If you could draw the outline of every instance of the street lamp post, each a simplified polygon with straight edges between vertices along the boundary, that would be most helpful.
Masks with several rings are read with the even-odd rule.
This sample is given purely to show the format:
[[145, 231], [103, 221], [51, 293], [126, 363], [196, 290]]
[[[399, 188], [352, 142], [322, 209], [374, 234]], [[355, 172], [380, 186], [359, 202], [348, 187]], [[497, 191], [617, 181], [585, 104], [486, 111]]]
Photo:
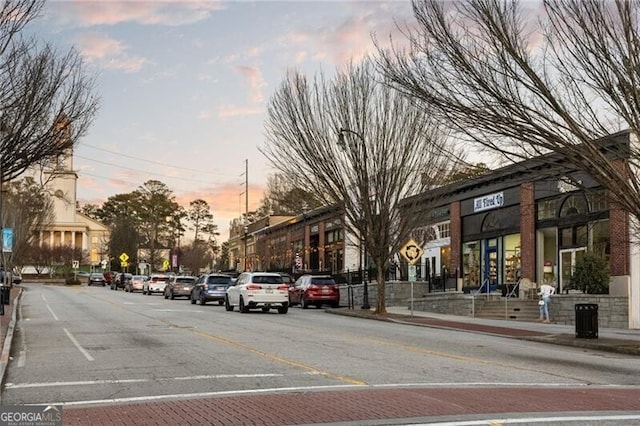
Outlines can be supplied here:
[[[366, 246], [367, 228], [367, 223], [363, 206], [362, 208], [360, 220], [360, 249], [359, 258], [361, 278], [363, 282], [363, 301], [361, 309], [370, 309], [368, 289], [368, 279], [367, 256]], [[345, 133], [353, 134], [360, 139], [363, 156], [363, 164], [365, 168], [365, 178], [363, 183], [364, 191], [361, 189], [360, 197], [368, 196], [368, 172], [366, 168], [367, 166], [367, 149], [366, 142], [363, 136], [357, 132], [346, 128], [340, 128], [338, 134], [338, 141], [340, 146], [344, 149], [346, 148], [345, 137]]]
[[243, 228], [244, 234], [244, 271], [246, 271], [248, 270], [247, 253], [247, 242], [248, 230], [248, 226], [246, 225], [245, 224]]

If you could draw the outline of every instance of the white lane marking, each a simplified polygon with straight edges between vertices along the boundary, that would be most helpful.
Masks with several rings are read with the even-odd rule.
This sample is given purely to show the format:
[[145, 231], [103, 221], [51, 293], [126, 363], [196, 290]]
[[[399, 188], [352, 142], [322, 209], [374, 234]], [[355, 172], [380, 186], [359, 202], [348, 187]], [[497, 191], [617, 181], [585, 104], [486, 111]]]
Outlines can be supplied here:
[[492, 425], [513, 424], [548, 423], [553, 424], [557, 422], [595, 422], [629, 420], [635, 420], [640, 419], [640, 415], [636, 414], [630, 415], [596, 415], [590, 416], [586, 415], [576, 416], [556, 416], [552, 417], [508, 418], [488, 419], [464, 421], [427, 423], [412, 423], [413, 426], [459, 426]]
[[41, 296], [43, 300], [45, 303], [45, 305], [52, 315], [55, 321], [58, 321], [58, 318], [52, 309], [47, 302], [45, 295], [42, 293], [41, 292]]
[[94, 361], [94, 359], [79, 343], [69, 331], [65, 328], [63, 328], [64, 331], [72, 342], [83, 355], [90, 361]]
[[17, 362], [17, 367], [20, 368], [24, 367], [26, 363], [26, 352], [25, 350], [21, 350], [19, 353], [18, 359]]
[[[20, 348], [19, 354], [17, 362], [17, 367], [21, 368], [26, 365], [26, 349], [27, 351], [26, 342], [26, 327], [19, 327], [19, 342], [18, 344]], [[24, 319], [23, 318], [23, 312], [22, 310], [24, 303], [19, 303], [18, 312], [20, 320]], [[30, 319], [26, 319], [27, 322]]]
[[127, 402], [133, 402], [148, 401], [168, 399], [181, 399], [200, 398], [214, 396], [223, 396], [272, 393], [287, 392], [323, 390], [335, 390], [361, 388], [366, 388], [368, 385], [336, 385], [332, 386], [291, 387], [277, 388], [229, 391], [209, 392], [204, 392], [188, 394], [159, 395], [135, 397], [105, 399], [101, 400], [75, 401], [51, 403], [40, 403], [37, 405], [52, 405], [77, 406], [91, 404], [115, 404]]
[[[174, 381], [202, 380], [232, 378], [246, 378], [279, 377], [284, 377], [284, 374], [274, 374], [266, 373], [264, 374], [234, 374], [212, 375], [185, 376], [181, 377], [146, 379], [114, 379], [104, 380], [82, 381], [56, 382], [24, 383], [20, 384], [8, 383], [4, 384], [6, 389], [53, 387], [68, 386], [91, 385], [116, 384], [138, 383], [149, 382]], [[303, 375], [317, 375], [320, 373], [310, 372], [304, 372]]]

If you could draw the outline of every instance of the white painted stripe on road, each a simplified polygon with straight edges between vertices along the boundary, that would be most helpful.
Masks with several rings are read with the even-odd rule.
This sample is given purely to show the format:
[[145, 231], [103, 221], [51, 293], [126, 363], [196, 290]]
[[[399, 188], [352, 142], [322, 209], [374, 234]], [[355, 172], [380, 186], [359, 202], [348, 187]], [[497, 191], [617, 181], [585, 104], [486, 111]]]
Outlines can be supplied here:
[[525, 418], [507, 418], [487, 419], [463, 421], [428, 423], [412, 423], [412, 426], [465, 426], [515, 424], [549, 423], [553, 424], [556, 422], [598, 422], [609, 421], [636, 420], [640, 419], [640, 414], [630, 415], [596, 415], [590, 416], [586, 415], [576, 416], [533, 417]]
[[52, 315], [55, 321], [58, 321], [58, 318], [55, 313], [47, 302], [45, 295], [42, 293], [41, 292], [41, 296], [43, 300], [45, 303], [45, 305]]
[[65, 328], [63, 328], [64, 331], [72, 342], [85, 357], [90, 361], [94, 361], [94, 359], [79, 343], [69, 331]]
[[200, 398], [218, 396], [224, 396], [271, 393], [311, 391], [322, 390], [336, 390], [360, 388], [367, 388], [367, 385], [357, 385], [314, 386], [308, 387], [291, 387], [279, 388], [257, 389], [230, 391], [206, 392], [187, 394], [158, 395], [123, 398], [117, 398], [97, 400], [58, 402], [54, 403], [37, 403], [37, 405], [52, 405], [75, 406], [98, 404], [115, 404], [131, 402], [140, 402], [169, 399], [183, 399]]
[[[20, 384], [6, 383], [4, 387], [7, 389], [32, 388], [57, 387], [66, 386], [81, 386], [111, 384], [120, 384], [150, 382], [171, 381], [205, 380], [212, 379], [237, 378], [252, 378], [275, 377], [284, 377], [284, 374], [276, 374], [266, 373], [264, 374], [233, 374], [211, 375], [202, 375], [164, 378], [146, 379], [114, 379], [104, 380], [82, 381], [56, 382], [24, 383]], [[320, 373], [310, 372], [304, 372], [303, 375], [317, 375]]]

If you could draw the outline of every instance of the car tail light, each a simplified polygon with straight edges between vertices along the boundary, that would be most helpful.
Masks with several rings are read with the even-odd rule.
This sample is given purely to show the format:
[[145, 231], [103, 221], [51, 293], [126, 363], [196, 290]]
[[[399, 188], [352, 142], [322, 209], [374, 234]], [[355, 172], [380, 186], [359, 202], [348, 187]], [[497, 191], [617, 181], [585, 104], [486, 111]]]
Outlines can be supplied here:
[[287, 284], [282, 284], [284, 285], [279, 285], [277, 288], [277, 290], [281, 290], [288, 291], [289, 287]]
[[312, 285], [309, 286], [309, 290], [315, 291], [320, 290], [320, 286], [312, 284]]
[[262, 287], [260, 285], [252, 284], [248, 284], [246, 287], [247, 290], [260, 290]]

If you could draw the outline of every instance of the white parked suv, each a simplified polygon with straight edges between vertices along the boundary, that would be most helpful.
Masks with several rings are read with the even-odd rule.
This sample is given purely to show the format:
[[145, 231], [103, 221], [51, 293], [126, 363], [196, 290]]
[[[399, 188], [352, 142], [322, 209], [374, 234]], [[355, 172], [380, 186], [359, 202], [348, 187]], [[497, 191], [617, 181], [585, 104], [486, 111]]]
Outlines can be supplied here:
[[142, 294], [147, 295], [154, 293], [159, 293], [163, 294], [168, 283], [170, 279], [169, 275], [159, 274], [152, 274], [149, 279], [144, 281], [143, 287]]
[[268, 312], [272, 308], [276, 308], [280, 314], [286, 314], [289, 306], [289, 297], [288, 290], [289, 286], [283, 282], [283, 278], [279, 273], [259, 272], [246, 272], [239, 275], [236, 281], [226, 290], [225, 303], [225, 307], [227, 311], [233, 311], [236, 306], [239, 308], [240, 312], [245, 313], [252, 309], [260, 309], [264, 312]]

